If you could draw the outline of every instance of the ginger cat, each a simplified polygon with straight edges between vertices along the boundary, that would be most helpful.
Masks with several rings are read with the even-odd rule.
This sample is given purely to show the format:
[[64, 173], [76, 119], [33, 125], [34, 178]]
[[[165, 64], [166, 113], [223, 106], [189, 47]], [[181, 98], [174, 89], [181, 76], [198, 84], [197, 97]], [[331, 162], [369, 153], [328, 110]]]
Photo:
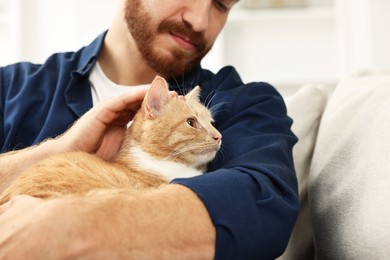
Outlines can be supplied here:
[[72, 194], [83, 195], [104, 190], [121, 190], [132, 191], [156, 187], [166, 184], [173, 179], [179, 177], [191, 177], [201, 174], [207, 163], [214, 158], [221, 145], [221, 135], [211, 124], [213, 120], [210, 111], [199, 102], [200, 87], [196, 87], [184, 97], [169, 95], [167, 82], [162, 77], [156, 77], [149, 89], [141, 107], [127, 131], [125, 139], [116, 158], [111, 162], [104, 161], [95, 155], [82, 152], [69, 152], [55, 155], [41, 161], [24, 171], [3, 193], [0, 197], [0, 204], [4, 203], [14, 196], [20, 194], [25, 194], [43, 198], [49, 198]]

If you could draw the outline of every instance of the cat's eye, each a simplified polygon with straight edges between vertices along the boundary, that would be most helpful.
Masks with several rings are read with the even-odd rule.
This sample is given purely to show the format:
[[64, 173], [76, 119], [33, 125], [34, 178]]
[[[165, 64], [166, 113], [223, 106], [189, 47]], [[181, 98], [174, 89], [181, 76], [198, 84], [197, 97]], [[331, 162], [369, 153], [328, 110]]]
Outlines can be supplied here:
[[186, 119], [187, 124], [190, 126], [195, 128], [196, 126], [196, 119], [194, 118], [190, 118]]

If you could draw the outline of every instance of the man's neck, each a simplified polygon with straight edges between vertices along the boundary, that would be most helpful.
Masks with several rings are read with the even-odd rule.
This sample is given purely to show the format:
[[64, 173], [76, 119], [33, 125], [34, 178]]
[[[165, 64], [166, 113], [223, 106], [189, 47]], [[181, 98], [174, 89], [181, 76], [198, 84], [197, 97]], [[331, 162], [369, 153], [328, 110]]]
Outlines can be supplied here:
[[98, 61], [104, 73], [109, 79], [117, 84], [130, 86], [151, 83], [157, 73], [147, 65], [137, 48], [135, 43], [129, 34], [123, 21], [114, 21], [113, 25], [107, 33], [101, 53], [98, 59]]

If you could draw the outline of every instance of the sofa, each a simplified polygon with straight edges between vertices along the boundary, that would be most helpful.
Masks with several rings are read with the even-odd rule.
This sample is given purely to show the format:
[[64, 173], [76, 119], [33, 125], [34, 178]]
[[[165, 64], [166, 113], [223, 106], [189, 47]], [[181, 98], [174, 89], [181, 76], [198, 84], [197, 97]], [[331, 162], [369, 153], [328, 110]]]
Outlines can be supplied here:
[[390, 72], [383, 70], [369, 70], [357, 72], [343, 79], [333, 88], [313, 84], [303, 86], [293, 95], [286, 98], [287, 111], [294, 121], [292, 128], [299, 140], [293, 151], [299, 187], [301, 210], [286, 251], [279, 259], [390, 259]]

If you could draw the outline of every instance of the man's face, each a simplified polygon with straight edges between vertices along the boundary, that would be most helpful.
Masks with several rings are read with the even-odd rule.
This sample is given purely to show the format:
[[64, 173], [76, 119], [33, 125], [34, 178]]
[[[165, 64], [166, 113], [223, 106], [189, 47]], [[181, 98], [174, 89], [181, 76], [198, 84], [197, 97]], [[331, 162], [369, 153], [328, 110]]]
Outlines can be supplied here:
[[195, 66], [200, 64], [201, 59], [206, 55], [211, 48], [217, 36], [222, 29], [226, 21], [229, 10], [236, 0], [127, 0], [125, 14], [125, 19], [128, 29], [134, 40], [142, 56], [148, 65], [158, 73], [165, 77], [178, 76], [183, 75]]

